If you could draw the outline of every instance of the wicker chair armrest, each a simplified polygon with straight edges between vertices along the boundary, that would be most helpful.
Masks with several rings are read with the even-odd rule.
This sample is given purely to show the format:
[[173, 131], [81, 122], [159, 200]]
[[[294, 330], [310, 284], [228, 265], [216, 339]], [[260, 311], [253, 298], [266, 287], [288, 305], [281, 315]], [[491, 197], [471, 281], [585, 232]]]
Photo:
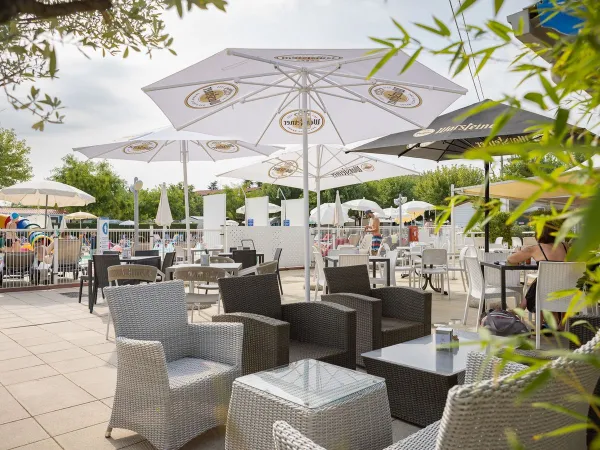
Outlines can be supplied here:
[[243, 325], [238, 323], [198, 323], [187, 325], [189, 344], [189, 348], [193, 356], [234, 366], [239, 366], [241, 369], [242, 357], [243, 331]]
[[356, 311], [348, 307], [333, 303], [322, 301], [320, 302], [282, 304], [282, 311], [283, 319], [290, 323], [290, 335], [291, 339], [348, 350], [355, 350], [356, 340]]
[[117, 374], [117, 390], [125, 385], [130, 392], [137, 393], [153, 400], [157, 404], [165, 402], [169, 393], [169, 382], [166, 359], [163, 347], [160, 341], [146, 341], [117, 337], [116, 341], [117, 355], [119, 362]]
[[467, 364], [465, 376], [465, 384], [475, 383], [483, 380], [487, 380], [491, 379], [495, 376], [504, 376], [516, 373], [528, 368], [528, 366], [512, 362], [508, 362], [499, 373], [496, 373], [496, 366], [501, 363], [503, 359], [477, 351], [471, 351], [467, 357]]
[[236, 312], [212, 316], [212, 322], [223, 322], [243, 324], [243, 375], [279, 366], [289, 362], [290, 323], [257, 314]]
[[375, 298], [381, 299], [382, 303], [382, 313], [383, 317], [389, 317], [413, 321], [423, 323], [426, 331], [431, 329], [432, 293], [423, 291], [419, 289], [406, 287], [384, 287], [371, 290], [371, 295]]
[[[584, 314], [571, 317], [568, 318], [569, 326], [569, 330], [579, 338], [581, 344], [583, 345], [593, 338], [600, 327], [600, 316], [598, 315]], [[572, 324], [579, 321], [585, 321], [589, 324], [579, 324], [573, 327]], [[571, 342], [569, 343], [570, 349], [576, 349], [578, 346]]]

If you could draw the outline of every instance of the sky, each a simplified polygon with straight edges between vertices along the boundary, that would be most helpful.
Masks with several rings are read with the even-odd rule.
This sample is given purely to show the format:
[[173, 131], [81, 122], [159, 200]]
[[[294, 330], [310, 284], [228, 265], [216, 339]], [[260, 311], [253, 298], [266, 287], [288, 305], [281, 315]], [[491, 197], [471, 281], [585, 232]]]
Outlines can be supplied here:
[[[173, 10], [164, 14], [167, 30], [174, 38], [175, 57], [166, 51], [154, 53], [153, 58], [132, 53], [129, 58], [107, 57], [92, 53], [89, 60], [71, 45], [58, 48], [59, 79], [38, 83], [43, 92], [59, 97], [65, 106], [65, 125], [47, 125], [45, 132], [33, 131], [31, 127], [35, 120], [29, 113], [15, 111], [0, 98], [0, 126], [12, 129], [32, 147], [31, 158], [35, 180], [47, 178], [65, 155], [72, 153], [72, 148], [111, 142], [168, 125], [167, 119], [141, 88], [229, 47], [282, 48], [371, 48], [375, 46], [368, 36], [384, 38], [399, 35], [390, 18], [397, 20], [427, 44], [437, 44], [431, 35], [417, 30], [411, 23], [417, 21], [428, 22], [433, 13], [456, 33], [448, 0], [229, 0], [228, 11], [224, 13], [211, 7], [208, 11], [195, 9], [181, 20]], [[153, 163], [110, 161], [117, 172], [130, 183], [136, 176], [144, 181], [144, 187], [151, 187], [163, 182], [176, 183], [183, 179], [180, 162]], [[480, 76], [485, 98], [498, 99], [505, 92], [512, 92], [518, 80], [514, 74], [510, 74], [504, 62], [490, 62]], [[220, 174], [257, 160], [253, 158], [214, 163], [190, 163], [188, 181], [198, 189], [203, 189]], [[467, 71], [452, 80], [470, 91], [450, 107], [449, 111], [478, 101], [470, 76]], [[479, 5], [465, 14], [467, 23], [476, 23], [493, 17], [493, 0], [480, 0]], [[507, 0], [497, 19], [504, 22], [507, 16], [531, 4], [534, 0]], [[422, 171], [436, 168], [436, 163], [409, 158], [390, 158], [400, 165]], [[447, 58], [424, 56], [420, 61], [449, 79]], [[519, 47], [516, 43], [507, 56], [518, 53]], [[220, 178], [220, 185], [236, 180]], [[491, 42], [474, 42], [474, 46], [487, 45]], [[451, 0], [456, 8], [459, 1]]]

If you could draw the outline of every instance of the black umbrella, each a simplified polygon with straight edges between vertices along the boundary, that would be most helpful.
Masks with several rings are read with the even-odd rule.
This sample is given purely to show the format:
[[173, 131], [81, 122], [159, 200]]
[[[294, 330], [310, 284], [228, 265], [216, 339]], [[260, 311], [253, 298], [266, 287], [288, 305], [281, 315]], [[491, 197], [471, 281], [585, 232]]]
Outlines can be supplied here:
[[[352, 152], [373, 153], [411, 157], [438, 161], [458, 158], [467, 150], [481, 146], [490, 133], [496, 118], [507, 112], [511, 114], [510, 118], [490, 144], [495, 145], [523, 142], [528, 142], [532, 131], [525, 131], [533, 125], [552, 122], [550, 118], [521, 109], [502, 104], [498, 104], [480, 111], [464, 119], [460, 117], [470, 110], [478, 107], [491, 100], [485, 100], [479, 103], [462, 108], [440, 116], [432, 122], [428, 129], [417, 129], [389, 135], [378, 139], [352, 150]], [[485, 162], [485, 202], [489, 202], [489, 163]], [[485, 251], [489, 252], [489, 225], [485, 226]]]

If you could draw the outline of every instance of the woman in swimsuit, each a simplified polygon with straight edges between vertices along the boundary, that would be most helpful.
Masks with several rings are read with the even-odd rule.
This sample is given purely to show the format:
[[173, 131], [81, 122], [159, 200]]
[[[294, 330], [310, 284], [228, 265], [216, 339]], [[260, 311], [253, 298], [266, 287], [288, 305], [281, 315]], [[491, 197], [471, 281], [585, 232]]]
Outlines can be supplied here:
[[[567, 253], [567, 246], [563, 243], [555, 247], [555, 235], [556, 229], [550, 227], [546, 224], [541, 234], [538, 239], [538, 244], [522, 248], [508, 257], [507, 261], [512, 264], [516, 264], [524, 262], [532, 258], [537, 262], [542, 261], [565, 262]], [[537, 279], [531, 285], [525, 297], [522, 301], [520, 307], [524, 309], [526, 308], [531, 312], [535, 312], [535, 299]]]

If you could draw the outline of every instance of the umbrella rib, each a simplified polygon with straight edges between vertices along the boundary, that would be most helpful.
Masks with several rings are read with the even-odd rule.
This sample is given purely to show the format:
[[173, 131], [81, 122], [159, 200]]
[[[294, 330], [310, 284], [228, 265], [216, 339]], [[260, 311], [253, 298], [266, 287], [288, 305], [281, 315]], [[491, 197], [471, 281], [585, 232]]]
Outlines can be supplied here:
[[[286, 108], [299, 97], [300, 93], [301, 92], [296, 92], [296, 95], [284, 105], [279, 107], [276, 113], [281, 113], [282, 110]], [[290, 91], [290, 93], [292, 92], [294, 91]]]
[[[355, 83], [341, 84], [339, 85], [345, 87], [364, 86], [370, 86], [374, 84], [371, 82], [363, 82], [361, 83]], [[330, 89], [337, 88], [337, 86], [324, 86], [322, 85], [314, 88], [319, 89]]]
[[341, 65], [338, 64], [335, 68], [328, 72], [320, 76], [319, 76], [306, 87], [310, 89], [314, 86], [320, 81], [329, 76], [341, 68]]
[[294, 88], [294, 86], [284, 85], [282, 85], [272, 86], [267, 83], [250, 82], [244, 81], [238, 81], [237, 84], [249, 85], [256, 86], [264, 86], [271, 87], [284, 88], [288, 89], [290, 88]]
[[[268, 129], [271, 125], [277, 114], [279, 114], [284, 106], [283, 106], [286, 101], [291, 93], [296, 89], [290, 89], [286, 96], [282, 101], [279, 106], [275, 111], [271, 118], [266, 125], [264, 129], [255, 143], [255, 145], [258, 145], [266, 133]], [[298, 91], [296, 94], [286, 105], [292, 102], [296, 98], [301, 94]]]
[[290, 92], [294, 90], [292, 89], [288, 92], [280, 92], [263, 96], [261, 97], [257, 97], [245, 100], [244, 103], [248, 103], [250, 102], [262, 100], [274, 97], [285, 95], [289, 95]]
[[268, 156], [271, 154], [269, 153], [264, 153], [255, 146], [253, 146], [250, 144], [247, 145], [244, 141], [235, 141], [235, 143], [241, 147], [242, 147], [251, 151], [259, 154], [264, 156]]
[[338, 86], [342, 90], [361, 99], [370, 104], [402, 119], [420, 128], [425, 128], [425, 126], [416, 122], [381, 105], [365, 97], [360, 94], [349, 89], [348, 88], [340, 87], [338, 83], [332, 80], [324, 79], [324, 81], [332, 85]]
[[[345, 142], [340, 133], [332, 117], [329, 113], [328, 109], [323, 109], [323, 110], [327, 115], [330, 120], [332, 125], [342, 144], [343, 145], [345, 145]], [[319, 99], [324, 105], [324, 100], [320, 97], [319, 93], [315, 91], [315, 93]], [[311, 97], [312, 99], [312, 94]]]
[[302, 85], [298, 83], [298, 81], [293, 78], [293, 76], [298, 75], [299, 71], [297, 70], [293, 72], [291, 77], [290, 74], [281, 70], [279, 66], [275, 66], [276, 70], [278, 71], [289, 79], [294, 83], [297, 88], [302, 88]]
[[267, 73], [256, 74], [234, 77], [230, 77], [213, 79], [198, 81], [189, 82], [163, 86], [154, 86], [156, 87], [149, 86], [143, 87], [142, 91], [146, 92], [150, 92], [163, 90], [170, 89], [176, 89], [178, 88], [195, 86], [207, 84], [246, 79], [259, 78], [279, 75], [279, 72], [265, 72]]
[[[233, 105], [241, 103], [246, 99], [270, 88], [268, 87], [263, 87], [240, 97], [240, 98], [216, 108], [208, 113], [204, 115], [191, 120], [179, 127], [176, 127], [176, 130], [179, 131], [192, 125]], [[277, 85], [281, 83], [287, 79], [283, 77], [274, 82], [273, 85]]]
[[316, 65], [312, 67], [316, 70], [320, 70], [320, 69], [329, 67], [333, 65], [339, 66], [351, 64], [370, 60], [379, 58], [381, 60], [383, 49], [375, 49], [376, 53], [369, 55], [347, 59], [336, 60], [320, 64], [316, 64]]
[[227, 50], [227, 54], [243, 58], [257, 61], [265, 63], [271, 65], [275, 67], [280, 66], [289, 68], [300, 71], [302, 67], [277, 60], [277, 61], [267, 58], [247, 54], [233, 50]]
[[[420, 83], [416, 83], [402, 80], [395, 80], [380, 78], [376, 78], [374, 77], [369, 79], [374, 83], [388, 83], [392, 84], [424, 89], [428, 90], [432, 90], [445, 92], [458, 94], [463, 95], [468, 91], [464, 88], [458, 89], [446, 88], [438, 86], [430, 85], [425, 85]], [[352, 79], [365, 80], [365, 76], [356, 75], [343, 72], [337, 72], [335, 76], [337, 77], [346, 78]], [[314, 70], [315, 73], [321, 72], [323, 71], [318, 70]]]
[[[202, 148], [208, 157], [214, 162], [216, 162], [216, 161], [208, 151], [208, 149], [198, 141], [198, 145]], [[188, 152], [188, 158], [189, 156], [189, 150]]]
[[[167, 145], [168, 145], [169, 141], [167, 140], [168, 141], [164, 141], [163, 143], [155, 153], [148, 161], [148, 163], [152, 162], [154, 159], [163, 148]], [[170, 141], [173, 142], [175, 141]]]

